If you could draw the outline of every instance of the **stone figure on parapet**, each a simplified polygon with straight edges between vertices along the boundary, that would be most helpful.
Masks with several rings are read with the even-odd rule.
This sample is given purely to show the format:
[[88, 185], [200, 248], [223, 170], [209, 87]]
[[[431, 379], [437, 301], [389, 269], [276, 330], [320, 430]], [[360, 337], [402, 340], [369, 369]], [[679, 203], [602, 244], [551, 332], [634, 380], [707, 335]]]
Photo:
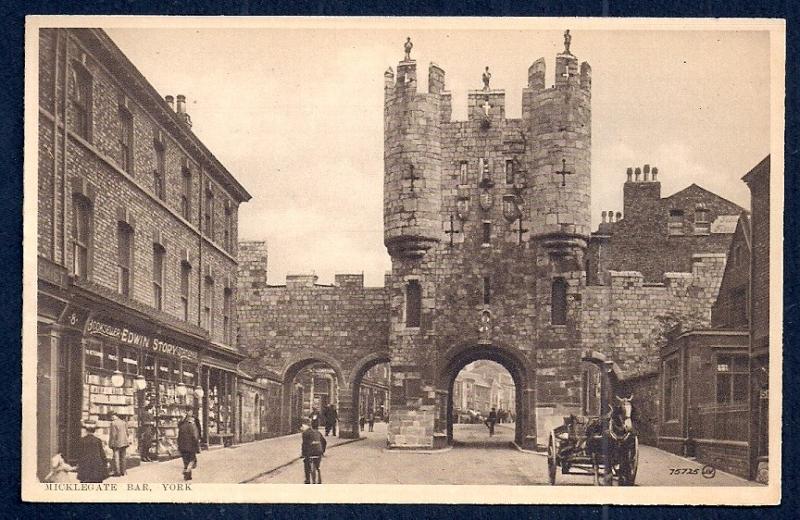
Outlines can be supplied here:
[[410, 37], [407, 37], [407, 39], [404, 45], [404, 49], [405, 53], [404, 61], [411, 61], [411, 59], [410, 54], [413, 47], [413, 44]]
[[570, 55], [571, 55], [570, 49], [571, 41], [572, 38], [570, 34], [568, 29], [567, 29], [564, 34], [564, 43], [565, 49], [564, 53]]
[[484, 85], [484, 90], [489, 90], [490, 88], [491, 73], [489, 72], [489, 68], [487, 65], [482, 76], [482, 78]]

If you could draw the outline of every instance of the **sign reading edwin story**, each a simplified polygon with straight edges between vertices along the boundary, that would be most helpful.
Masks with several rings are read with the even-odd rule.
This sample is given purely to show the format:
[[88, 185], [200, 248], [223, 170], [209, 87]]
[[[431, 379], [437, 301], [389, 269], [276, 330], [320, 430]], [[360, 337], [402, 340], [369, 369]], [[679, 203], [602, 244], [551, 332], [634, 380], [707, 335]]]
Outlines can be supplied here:
[[189, 358], [196, 359], [198, 356], [196, 352], [163, 340], [133, 331], [125, 327], [121, 327], [98, 321], [99, 320], [91, 319], [87, 322], [86, 331], [86, 335], [102, 336], [115, 339], [123, 343], [169, 355], [180, 358]]

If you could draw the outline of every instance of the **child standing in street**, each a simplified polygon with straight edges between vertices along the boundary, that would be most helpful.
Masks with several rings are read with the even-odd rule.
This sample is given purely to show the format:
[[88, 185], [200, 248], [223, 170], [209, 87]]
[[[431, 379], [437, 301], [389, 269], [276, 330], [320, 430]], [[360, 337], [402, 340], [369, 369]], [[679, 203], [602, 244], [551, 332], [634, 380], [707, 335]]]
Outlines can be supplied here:
[[304, 419], [301, 427], [302, 435], [301, 456], [304, 460], [305, 484], [322, 484], [320, 467], [321, 465], [321, 459], [326, 449], [326, 442], [325, 438], [317, 429], [310, 427], [310, 419]]

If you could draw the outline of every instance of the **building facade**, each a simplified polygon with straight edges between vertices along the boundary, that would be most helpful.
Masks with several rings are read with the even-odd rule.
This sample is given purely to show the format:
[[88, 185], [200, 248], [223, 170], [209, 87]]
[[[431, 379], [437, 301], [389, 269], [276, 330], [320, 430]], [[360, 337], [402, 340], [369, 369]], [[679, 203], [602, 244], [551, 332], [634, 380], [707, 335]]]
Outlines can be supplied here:
[[[59, 452], [71, 462], [85, 420], [96, 422], [100, 439], [107, 439], [111, 413], [127, 419], [134, 457], [146, 450], [153, 457], [176, 456], [177, 420], [188, 407], [200, 416], [204, 444], [222, 443], [236, 433], [237, 366], [243, 357], [237, 349], [236, 293], [238, 206], [251, 196], [193, 134], [184, 96], [162, 98], [101, 29], [42, 29], [39, 35], [38, 278], [38, 372], [37, 437], [40, 475], [47, 473], [50, 457]], [[155, 439], [151, 446], [138, 446], [139, 432], [146, 426], [154, 428]]]

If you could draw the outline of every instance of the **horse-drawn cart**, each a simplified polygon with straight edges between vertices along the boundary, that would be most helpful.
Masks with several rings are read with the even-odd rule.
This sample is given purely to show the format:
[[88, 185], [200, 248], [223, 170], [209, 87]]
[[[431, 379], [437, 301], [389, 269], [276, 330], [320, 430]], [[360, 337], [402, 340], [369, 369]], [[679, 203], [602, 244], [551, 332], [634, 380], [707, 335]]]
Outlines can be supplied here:
[[622, 398], [618, 396], [619, 384], [619, 370], [613, 362], [609, 362], [600, 354], [588, 351], [581, 360], [596, 365], [600, 373], [600, 410], [607, 412], [597, 416], [569, 416], [564, 418], [564, 424], [552, 430], [549, 436], [547, 451], [548, 474], [550, 483], [554, 486], [559, 469], [562, 474], [593, 475], [595, 484], [612, 485], [614, 478], [622, 486], [634, 486], [638, 465], [639, 444], [632, 418], [632, 397]]

